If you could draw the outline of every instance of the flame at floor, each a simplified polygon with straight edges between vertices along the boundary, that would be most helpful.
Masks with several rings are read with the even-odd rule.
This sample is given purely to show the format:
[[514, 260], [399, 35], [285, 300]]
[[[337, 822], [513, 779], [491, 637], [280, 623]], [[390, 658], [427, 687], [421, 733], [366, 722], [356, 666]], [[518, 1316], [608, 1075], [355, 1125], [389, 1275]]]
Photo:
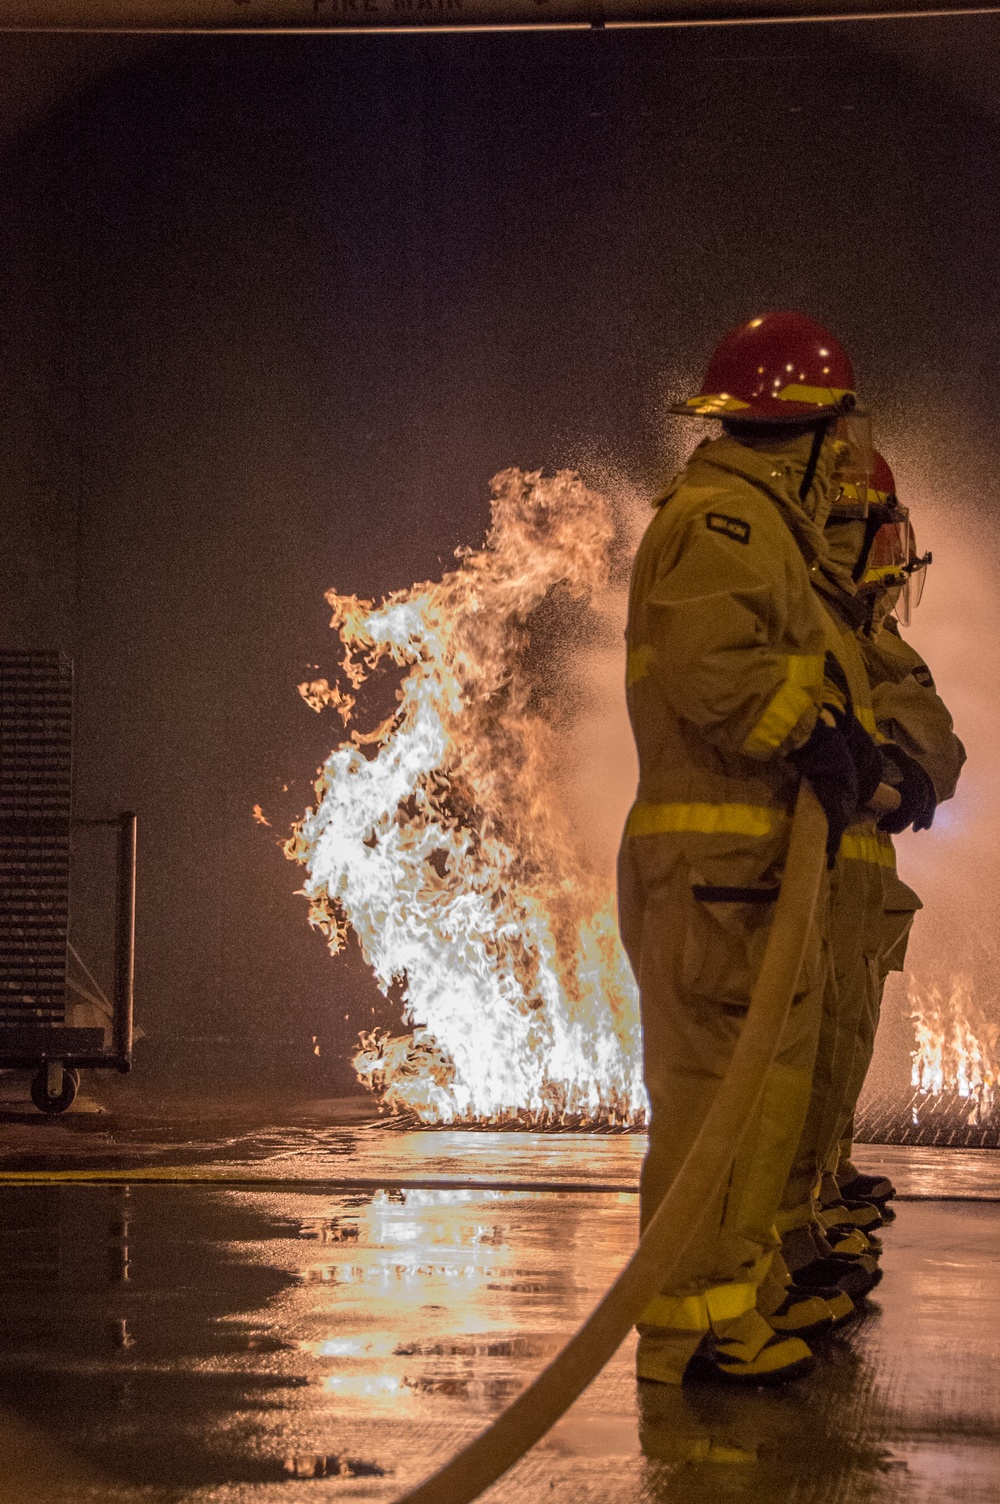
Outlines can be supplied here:
[[863, 1092], [856, 1119], [856, 1135], [865, 1142], [1000, 1148], [1000, 1115], [996, 1111], [996, 1088], [1000, 1073], [998, 1062], [998, 1025], [978, 1001], [969, 976], [957, 975], [947, 989], [933, 983], [923, 989], [912, 975], [908, 979], [907, 1001], [909, 1018], [915, 1034], [908, 1085], [898, 1082], [888, 1087], [876, 1073]]
[[381, 989], [399, 984], [411, 1032], [395, 1039], [377, 1031], [363, 1037], [355, 1069], [388, 1106], [429, 1122], [488, 1122], [636, 1124], [644, 1113], [636, 989], [618, 938], [611, 885], [589, 860], [566, 806], [564, 746], [578, 708], [573, 666], [577, 644], [599, 640], [606, 627], [597, 604], [608, 585], [614, 529], [609, 503], [567, 471], [549, 479], [511, 469], [493, 481], [492, 525], [482, 550], [459, 549], [458, 566], [439, 581], [396, 592], [379, 604], [329, 592], [343, 652], [336, 682], [319, 679], [300, 687], [315, 709], [332, 708], [351, 726], [363, 686], [391, 665], [397, 672], [396, 709], [369, 731], [354, 727], [320, 771], [316, 805], [299, 823], [287, 853], [306, 867], [312, 919], [337, 951], [352, 929]]

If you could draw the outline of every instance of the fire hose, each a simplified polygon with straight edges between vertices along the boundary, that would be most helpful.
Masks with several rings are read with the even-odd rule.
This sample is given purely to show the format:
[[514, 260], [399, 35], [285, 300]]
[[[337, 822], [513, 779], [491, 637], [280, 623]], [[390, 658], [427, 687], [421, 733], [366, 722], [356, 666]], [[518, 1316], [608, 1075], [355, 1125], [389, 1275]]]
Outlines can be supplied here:
[[714, 1189], [729, 1172], [743, 1132], [758, 1103], [789, 1012], [812, 924], [825, 866], [826, 817], [810, 788], [803, 780], [798, 793], [784, 875], [760, 969], [743, 1026], [727, 1072], [719, 1086], [695, 1142], [626, 1266], [580, 1329], [550, 1363], [493, 1424], [426, 1481], [400, 1498], [396, 1504], [468, 1504], [500, 1477], [544, 1435], [592, 1381], [621, 1344], [647, 1304], [673, 1276], [706, 1214]]

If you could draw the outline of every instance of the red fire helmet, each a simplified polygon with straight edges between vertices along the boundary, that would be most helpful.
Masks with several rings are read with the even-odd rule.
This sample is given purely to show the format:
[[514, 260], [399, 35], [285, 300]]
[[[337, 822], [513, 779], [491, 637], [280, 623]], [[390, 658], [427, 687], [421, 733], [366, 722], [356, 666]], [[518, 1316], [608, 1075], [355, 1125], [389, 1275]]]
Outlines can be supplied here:
[[926, 577], [926, 569], [933, 559], [930, 553], [919, 556], [914, 532], [906, 509], [900, 506], [896, 496], [894, 476], [888, 464], [878, 451], [873, 451], [870, 490], [875, 492], [875, 500], [887, 508], [888, 518], [874, 533], [861, 584], [887, 594], [888, 603], [904, 626], [908, 625], [913, 611], [920, 602]]
[[674, 411], [694, 416], [728, 418], [751, 422], [783, 423], [810, 418], [834, 417], [856, 408], [852, 363], [841, 345], [830, 332], [801, 313], [777, 312], [757, 317], [727, 334], [719, 343], [709, 363], [699, 394], [676, 405]]
[[869, 490], [874, 496], [875, 501], [883, 504], [896, 495], [895, 479], [891, 469], [884, 457], [879, 451], [873, 449], [871, 458], [872, 462], [869, 483]]

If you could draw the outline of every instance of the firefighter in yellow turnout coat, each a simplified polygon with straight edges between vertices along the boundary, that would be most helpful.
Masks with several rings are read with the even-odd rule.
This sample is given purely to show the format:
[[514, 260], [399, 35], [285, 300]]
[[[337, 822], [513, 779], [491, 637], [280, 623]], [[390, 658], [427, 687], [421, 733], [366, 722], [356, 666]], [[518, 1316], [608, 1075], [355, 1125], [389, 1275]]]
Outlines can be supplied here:
[[[627, 695], [640, 764], [639, 792], [626, 826], [620, 861], [619, 904], [622, 936], [640, 986], [645, 1072], [651, 1110], [649, 1147], [641, 1185], [643, 1225], [648, 1222], [688, 1151], [730, 1058], [760, 964], [784, 865], [792, 807], [801, 774], [809, 777], [827, 811], [833, 852], [845, 827], [871, 791], [874, 747], [865, 734], [845, 735], [850, 710], [835, 628], [811, 584], [825, 550], [823, 523], [839, 487], [836, 468], [843, 454], [830, 429], [853, 384], [848, 361], [827, 332], [796, 315], [773, 315], [727, 337], [710, 366], [698, 406], [738, 425], [732, 434], [702, 445], [659, 503], [634, 564], [627, 636]], [[773, 1222], [808, 1106], [825, 977], [824, 911], [812, 935], [793, 1006], [755, 1118], [673, 1284], [649, 1305], [640, 1324], [639, 1376], [670, 1383], [692, 1373], [732, 1382], [778, 1381], [810, 1367], [809, 1348], [799, 1338], [780, 1336], [756, 1310], [757, 1286], [774, 1244]], [[718, 372], [736, 345], [737, 363], [767, 370], [764, 397]], [[813, 380], [775, 385], [790, 361]]]
[[[891, 837], [879, 828], [877, 815], [864, 809], [845, 833], [831, 880], [829, 931], [831, 966], [827, 977], [808, 1113], [776, 1219], [784, 1259], [796, 1290], [823, 1290], [837, 1317], [847, 1317], [853, 1308], [842, 1299], [859, 1300], [875, 1285], [880, 1275], [865, 1238], [857, 1236], [850, 1228], [880, 1225], [879, 1213], [872, 1207], [825, 1212], [818, 1202], [821, 1182], [846, 1123], [844, 1109], [864, 1022], [877, 1012], [879, 989], [878, 958], [883, 942], [884, 903], [887, 875], [894, 874], [895, 860]], [[812, 580], [830, 625], [831, 647], [846, 671], [854, 715], [864, 730], [874, 736], [876, 724], [870, 686], [858, 633], [869, 612], [857, 595], [850, 569], [830, 548]], [[838, 533], [864, 531], [863, 521], [826, 527], [828, 546]], [[798, 1330], [798, 1322], [810, 1318], [805, 1305], [778, 1323], [785, 1330]], [[760, 1307], [766, 1314], [778, 1297], [773, 1278], [761, 1291]], [[832, 1292], [842, 1292], [839, 1304]]]
[[[936, 690], [931, 672], [919, 653], [903, 640], [891, 616], [878, 631], [862, 634], [859, 644], [872, 687], [872, 700], [878, 738], [891, 763], [902, 762], [906, 772], [890, 782], [909, 785], [910, 801], [899, 816], [920, 830], [937, 805], [953, 796], [967, 754], [954, 730], [952, 717]], [[851, 1161], [854, 1112], [871, 1062], [884, 987], [890, 971], [903, 971], [910, 931], [921, 902], [916, 892], [898, 877], [894, 861], [883, 870], [883, 888], [872, 1007], [862, 1011], [831, 1144], [826, 1155], [821, 1199], [826, 1207], [843, 1199], [868, 1198], [882, 1204], [895, 1193], [887, 1177], [863, 1175]], [[899, 831], [899, 821], [889, 818], [893, 833]], [[925, 775], [920, 780], [911, 763]]]
[[[831, 952], [834, 964], [824, 1006], [809, 1114], [778, 1218], [785, 1255], [796, 1284], [834, 1281], [838, 1274], [830, 1253], [861, 1255], [838, 1282], [857, 1298], [879, 1274], [853, 1229], [879, 1226], [879, 1207], [893, 1192], [885, 1177], [864, 1177], [850, 1162], [853, 1112], [870, 1062], [886, 975], [903, 965], [908, 935], [920, 899], [897, 875], [891, 836], [912, 824], [917, 831], [929, 827], [937, 801], [952, 795], [965, 754], [923, 659], [900, 638], [894, 619], [887, 618], [906, 576], [880, 563], [865, 571], [870, 545], [905, 516], [895, 499], [891, 473], [880, 456], [875, 456], [875, 507], [865, 522], [834, 517], [827, 524], [828, 557], [816, 582], [847, 635], [856, 623], [858, 650], [870, 688], [872, 724], [881, 746], [883, 784], [897, 789], [897, 809], [885, 808], [859, 842], [852, 831], [841, 846], [831, 908]], [[784, 1328], [795, 1331], [794, 1318]]]
[[[901, 794], [900, 810], [884, 814], [879, 822], [890, 837], [912, 825], [917, 831], [930, 827], [937, 804], [953, 797], [966, 755], [947, 708], [937, 692], [929, 668], [917, 651], [901, 638], [894, 608], [909, 620], [911, 586], [919, 584], [930, 557], [918, 558], [908, 515], [897, 501], [892, 471], [880, 455], [875, 455], [873, 482], [880, 515], [886, 519], [876, 532], [870, 524], [863, 537], [857, 527], [833, 529], [842, 533], [868, 616], [858, 638], [870, 685], [877, 732], [887, 770], [884, 776]], [[903, 969], [910, 930], [921, 900], [898, 876], [894, 866], [884, 868], [882, 906], [873, 1009], [862, 1014], [841, 1102], [835, 1140], [828, 1153], [821, 1199], [827, 1205], [840, 1199], [869, 1198], [881, 1204], [893, 1194], [892, 1183], [882, 1176], [864, 1176], [851, 1162], [854, 1110], [871, 1061], [883, 987], [890, 971]]]

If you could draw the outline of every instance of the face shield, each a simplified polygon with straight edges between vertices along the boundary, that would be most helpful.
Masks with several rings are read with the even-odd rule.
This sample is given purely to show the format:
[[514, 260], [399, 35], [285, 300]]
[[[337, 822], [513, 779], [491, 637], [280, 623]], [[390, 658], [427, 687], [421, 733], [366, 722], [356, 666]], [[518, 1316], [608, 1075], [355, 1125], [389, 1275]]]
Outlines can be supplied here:
[[918, 556], [915, 536], [908, 515], [900, 508], [898, 514], [880, 526], [874, 537], [867, 566], [860, 587], [875, 596], [881, 608], [879, 615], [880, 620], [893, 611], [902, 626], [908, 626], [923, 593], [927, 567], [932, 561], [931, 552]]
[[905, 578], [896, 607], [896, 613], [901, 624], [905, 626], [909, 625], [913, 612], [920, 603], [926, 579], [926, 571], [933, 559], [930, 550], [922, 556], [918, 555], [916, 542], [911, 524], [907, 518], [905, 525], [905, 535], [902, 545], [906, 553], [906, 561], [902, 567]]
[[869, 490], [873, 464], [873, 452], [870, 421], [865, 414], [853, 411], [839, 416], [830, 433], [835, 457], [834, 477], [839, 486], [839, 493], [830, 512], [831, 519], [864, 519], [868, 513]]

